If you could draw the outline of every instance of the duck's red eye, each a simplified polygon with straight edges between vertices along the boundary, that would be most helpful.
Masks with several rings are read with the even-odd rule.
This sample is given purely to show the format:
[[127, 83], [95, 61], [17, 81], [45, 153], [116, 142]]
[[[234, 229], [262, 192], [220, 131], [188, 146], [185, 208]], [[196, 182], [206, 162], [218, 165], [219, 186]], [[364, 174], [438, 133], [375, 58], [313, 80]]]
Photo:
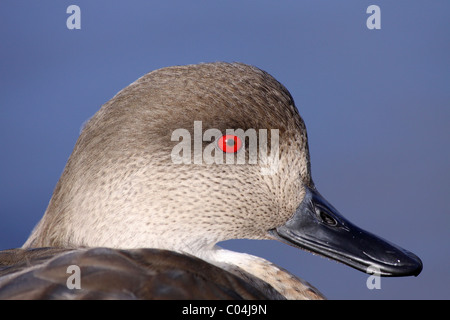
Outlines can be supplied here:
[[242, 143], [241, 139], [237, 136], [233, 135], [223, 135], [218, 141], [218, 145], [220, 149], [224, 152], [229, 153], [234, 153], [241, 149]]

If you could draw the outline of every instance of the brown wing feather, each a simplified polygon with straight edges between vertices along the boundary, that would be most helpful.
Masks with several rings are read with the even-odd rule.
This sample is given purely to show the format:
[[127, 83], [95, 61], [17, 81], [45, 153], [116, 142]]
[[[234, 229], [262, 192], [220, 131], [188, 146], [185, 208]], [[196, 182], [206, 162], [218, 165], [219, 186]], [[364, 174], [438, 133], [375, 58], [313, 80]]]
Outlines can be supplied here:
[[[263, 294], [237, 276], [197, 258], [165, 250], [153, 249], [144, 249], [122, 250], [106, 248], [72, 249], [50, 248], [39, 248], [37, 249], [13, 249], [0, 252], [0, 299], [266, 299]], [[67, 273], [67, 268], [71, 265], [77, 265], [80, 269], [80, 277], [81, 289], [69, 289], [66, 284], [72, 273]]]

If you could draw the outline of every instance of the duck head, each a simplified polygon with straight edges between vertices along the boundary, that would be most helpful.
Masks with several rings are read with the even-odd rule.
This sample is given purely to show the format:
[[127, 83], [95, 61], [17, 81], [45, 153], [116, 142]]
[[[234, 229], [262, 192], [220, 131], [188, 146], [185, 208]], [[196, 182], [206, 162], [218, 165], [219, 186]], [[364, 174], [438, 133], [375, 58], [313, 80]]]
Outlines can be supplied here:
[[60, 247], [100, 246], [122, 248], [152, 247], [190, 253], [199, 256], [220, 241], [231, 239], [275, 239], [331, 258], [363, 271], [373, 266], [384, 276], [418, 275], [422, 267], [420, 259], [411, 253], [357, 227], [348, 221], [320, 195], [312, 181], [306, 128], [287, 89], [266, 72], [254, 67], [237, 63], [210, 63], [166, 68], [147, 74], [121, 91], [101, 108], [86, 124], [67, 163], [44, 216], [24, 246], [29, 247], [55, 246]]

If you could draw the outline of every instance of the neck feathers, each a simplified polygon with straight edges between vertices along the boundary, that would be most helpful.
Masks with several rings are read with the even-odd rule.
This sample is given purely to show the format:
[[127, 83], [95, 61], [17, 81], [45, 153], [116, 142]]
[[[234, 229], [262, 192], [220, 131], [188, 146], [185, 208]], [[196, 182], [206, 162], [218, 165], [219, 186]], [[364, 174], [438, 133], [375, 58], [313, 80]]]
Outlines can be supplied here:
[[325, 298], [318, 290], [305, 281], [293, 275], [286, 270], [262, 258], [247, 254], [227, 250], [216, 247], [211, 252], [202, 258], [213, 264], [222, 268], [244, 279], [253, 285], [272, 299], [307, 300], [321, 300]]

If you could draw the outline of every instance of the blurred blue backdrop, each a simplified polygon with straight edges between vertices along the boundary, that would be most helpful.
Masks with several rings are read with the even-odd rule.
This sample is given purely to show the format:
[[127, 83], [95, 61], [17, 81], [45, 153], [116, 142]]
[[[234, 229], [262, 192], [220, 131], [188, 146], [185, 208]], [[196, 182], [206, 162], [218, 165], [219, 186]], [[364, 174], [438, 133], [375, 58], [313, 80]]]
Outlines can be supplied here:
[[[21, 246], [44, 212], [56, 183], [74, 146], [82, 124], [121, 89], [149, 71], [167, 66], [216, 61], [239, 61], [257, 66], [269, 72], [289, 89], [308, 127], [314, 181], [321, 193], [352, 222], [419, 255], [424, 263], [424, 270], [418, 278], [381, 278], [381, 290], [369, 290], [366, 286], [367, 275], [335, 262], [273, 241], [232, 240], [222, 244], [227, 248], [263, 256], [307, 280], [332, 299], [449, 299], [450, 275], [449, 233], [450, 147], [450, 2], [445, 0], [425, 1], [249, 1], [80, 1], [23, 1], [1, 0], [0, 8], [0, 250]], [[381, 30], [370, 30], [366, 27], [367, 7], [376, 3], [381, 9]], [[67, 30], [67, 6], [75, 4], [81, 8], [81, 30]]]

